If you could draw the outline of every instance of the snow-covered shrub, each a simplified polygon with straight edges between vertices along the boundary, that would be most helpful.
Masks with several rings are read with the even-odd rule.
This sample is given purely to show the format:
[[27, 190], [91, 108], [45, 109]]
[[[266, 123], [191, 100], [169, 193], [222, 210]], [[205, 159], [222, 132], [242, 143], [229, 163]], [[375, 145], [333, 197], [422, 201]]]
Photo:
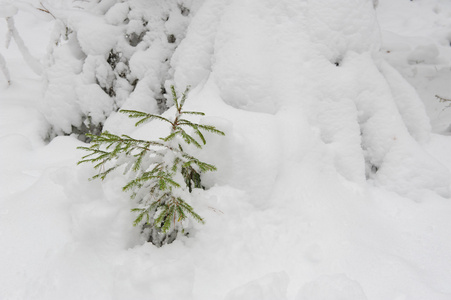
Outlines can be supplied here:
[[65, 134], [77, 134], [82, 141], [86, 133], [100, 134], [107, 118], [122, 107], [156, 113], [166, 110], [165, 85], [171, 79], [169, 62], [174, 51], [184, 37], [190, 17], [190, 1], [184, 0], [172, 1], [142, 0], [114, 1], [99, 1], [83, 2], [83, 7], [55, 10], [56, 21], [51, 43], [49, 47], [45, 73], [46, 85], [42, 108], [51, 126], [51, 136]]
[[[91, 152], [78, 163], [90, 162], [94, 163], [99, 172], [94, 178], [105, 179], [110, 172], [125, 164], [125, 173], [129, 173], [131, 180], [123, 187], [123, 191], [132, 191], [132, 198], [138, 201], [139, 207], [131, 210], [139, 214], [134, 222], [135, 226], [144, 222], [143, 229], [148, 235], [148, 241], [159, 247], [174, 240], [180, 231], [186, 235], [186, 227], [182, 223], [188, 216], [197, 221], [203, 223], [203, 220], [184, 199], [190, 196], [185, 191], [192, 192], [193, 188], [202, 188], [200, 172], [215, 171], [216, 167], [210, 164], [203, 162], [187, 153], [183, 147], [191, 144], [200, 149], [207, 143], [201, 131], [211, 132], [221, 135], [225, 134], [213, 126], [197, 124], [185, 119], [185, 115], [205, 115], [201, 112], [187, 111], [183, 109], [186, 98], [187, 89], [180, 100], [172, 86], [172, 93], [175, 110], [175, 115], [173, 119], [168, 119], [159, 115], [130, 110], [121, 110], [122, 113], [128, 114], [130, 118], [136, 118], [141, 119], [135, 124], [138, 126], [148, 121], [157, 120], [170, 124], [170, 132], [167, 136], [156, 141], [139, 140], [126, 135], [118, 136], [105, 131], [100, 136], [89, 135], [92, 139], [92, 146], [79, 148]], [[191, 130], [200, 141], [193, 137], [187, 130]], [[186, 188], [179, 182], [183, 180]]]

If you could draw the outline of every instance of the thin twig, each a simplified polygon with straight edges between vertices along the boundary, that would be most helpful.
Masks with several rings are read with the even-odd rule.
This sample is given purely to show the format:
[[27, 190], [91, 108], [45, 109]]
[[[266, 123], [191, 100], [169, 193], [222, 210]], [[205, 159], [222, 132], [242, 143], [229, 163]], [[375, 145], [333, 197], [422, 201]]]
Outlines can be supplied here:
[[436, 95], [435, 96], [436, 98], [440, 100], [440, 102], [451, 102], [451, 99], [449, 99]]
[[44, 8], [36, 8], [41, 11], [49, 14], [56, 20], [57, 18], [44, 6], [42, 2], [40, 2], [40, 5]]

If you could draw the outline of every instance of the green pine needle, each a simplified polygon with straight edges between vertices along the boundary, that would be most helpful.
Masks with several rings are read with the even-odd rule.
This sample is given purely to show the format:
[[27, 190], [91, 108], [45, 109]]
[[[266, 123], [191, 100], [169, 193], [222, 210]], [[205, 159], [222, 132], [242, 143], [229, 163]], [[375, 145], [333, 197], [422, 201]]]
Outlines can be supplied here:
[[[211, 164], [205, 163], [185, 152], [183, 143], [194, 146], [200, 149], [207, 141], [204, 132], [208, 132], [224, 136], [225, 134], [214, 126], [195, 123], [190, 120], [179, 118], [183, 115], [191, 115], [204, 116], [204, 112], [184, 111], [183, 107], [187, 99], [189, 88], [188, 86], [179, 100], [174, 86], [171, 86], [171, 92], [176, 111], [174, 122], [159, 115], [132, 110], [120, 110], [121, 113], [127, 114], [129, 118], [138, 119], [134, 126], [138, 126], [153, 120], [163, 121], [170, 126], [171, 131], [166, 137], [162, 137], [157, 140], [141, 140], [125, 135], [116, 135], [107, 131], [98, 136], [92, 135], [87, 135], [91, 140], [91, 145], [77, 148], [87, 152], [77, 164], [92, 163], [99, 173], [91, 178], [104, 180], [111, 173], [124, 165], [123, 172], [132, 178], [121, 189], [131, 192], [131, 198], [140, 203], [140, 207], [131, 210], [138, 215], [133, 222], [134, 227], [140, 224], [156, 228], [167, 234], [176, 229], [179, 223], [188, 218], [203, 224], [205, 220], [197, 214], [192, 207], [181, 198], [173, 194], [178, 189], [188, 189], [190, 193], [193, 188], [202, 188], [200, 172], [216, 171], [216, 167]], [[176, 181], [176, 174], [182, 175], [186, 188]]]

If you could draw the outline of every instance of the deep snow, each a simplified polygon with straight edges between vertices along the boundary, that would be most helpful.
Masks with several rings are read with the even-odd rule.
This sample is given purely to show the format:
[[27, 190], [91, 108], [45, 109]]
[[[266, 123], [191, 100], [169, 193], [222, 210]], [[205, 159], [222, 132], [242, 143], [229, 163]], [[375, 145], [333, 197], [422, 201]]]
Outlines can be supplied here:
[[[191, 84], [193, 88], [187, 103], [192, 109], [207, 112], [206, 122], [226, 132], [226, 137], [207, 136], [207, 147], [197, 155], [217, 166], [219, 170], [204, 177], [208, 190], [195, 192], [195, 210], [207, 220], [205, 225], [194, 224], [194, 233], [160, 249], [142, 241], [129, 211], [133, 204], [121, 188], [127, 180], [118, 172], [103, 182], [87, 180], [95, 174], [90, 166], [75, 166], [82, 154], [76, 147], [84, 144], [71, 136], [56, 137], [48, 145], [43, 141], [48, 125], [39, 105], [43, 97], [42, 80], [29, 69], [13, 41], [9, 50], [0, 47], [11, 74], [11, 86], [0, 76], [0, 299], [294, 299], [298, 300], [317, 299], [377, 300], [382, 299], [451, 299], [451, 205], [449, 197], [451, 139], [447, 134], [451, 112], [434, 98], [435, 94], [450, 98], [451, 60], [451, 3], [444, 0], [380, 0], [375, 14], [372, 1], [208, 0], [202, 2], [171, 62], [177, 87]], [[18, 30], [34, 56], [44, 58], [53, 22], [48, 16], [21, 11], [15, 18]], [[158, 136], [159, 127], [150, 123], [132, 133], [138, 137]], [[106, 127], [114, 131], [131, 130], [130, 124], [107, 123]], [[3, 21], [0, 32], [7, 30]]]

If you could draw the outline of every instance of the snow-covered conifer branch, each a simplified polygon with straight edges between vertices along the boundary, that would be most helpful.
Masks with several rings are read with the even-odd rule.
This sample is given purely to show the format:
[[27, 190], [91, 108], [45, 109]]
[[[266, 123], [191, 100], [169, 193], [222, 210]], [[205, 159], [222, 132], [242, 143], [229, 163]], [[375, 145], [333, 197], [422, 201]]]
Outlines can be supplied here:
[[4, 58], [0, 52], [0, 68], [6, 79], [9, 85], [11, 82], [9, 71], [7, 67], [6, 62]]
[[30, 54], [30, 53], [23, 40], [20, 36], [15, 26], [13, 16], [9, 17], [6, 17], [7, 27], [8, 27], [7, 40], [7, 46], [9, 46], [10, 41], [11, 37], [14, 39], [25, 61], [32, 70], [38, 75], [42, 75], [42, 66], [38, 60]]

